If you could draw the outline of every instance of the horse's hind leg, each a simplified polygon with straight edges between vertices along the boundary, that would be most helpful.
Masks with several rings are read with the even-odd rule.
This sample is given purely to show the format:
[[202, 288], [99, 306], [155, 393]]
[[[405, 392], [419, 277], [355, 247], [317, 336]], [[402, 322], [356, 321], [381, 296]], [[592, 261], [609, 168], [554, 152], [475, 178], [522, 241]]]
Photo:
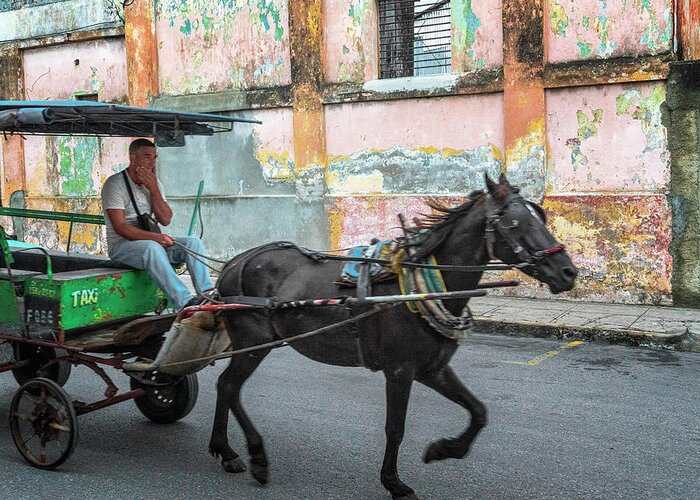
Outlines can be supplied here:
[[413, 372], [408, 370], [401, 369], [390, 371], [385, 369], [386, 383], [386, 394], [387, 404], [385, 430], [386, 434], [386, 448], [381, 473], [381, 481], [384, 486], [391, 494], [393, 499], [412, 500], [418, 500], [413, 490], [400, 480], [397, 469], [398, 451], [404, 436], [406, 414], [413, 378]]
[[445, 366], [438, 371], [419, 375], [416, 379], [425, 385], [435, 390], [447, 398], [468, 410], [471, 415], [471, 421], [469, 427], [458, 437], [450, 439], [442, 439], [430, 444], [424, 454], [423, 459], [425, 463], [446, 458], [463, 458], [467, 453], [475, 437], [486, 424], [487, 418], [487, 409], [461, 382], [449, 366]]
[[262, 437], [255, 428], [242, 406], [240, 396], [240, 391], [243, 384], [254, 371], [269, 351], [259, 351], [253, 354], [235, 356], [226, 370], [220, 375], [217, 385], [217, 400], [215, 417], [209, 447], [210, 453], [214, 456], [220, 456], [222, 465], [227, 472], [242, 472], [246, 470], [246, 466], [237, 453], [230, 447], [227, 434], [228, 420], [228, 409], [232, 411], [245, 435], [251, 460], [251, 473], [257, 481], [263, 484], [267, 482], [267, 460]]

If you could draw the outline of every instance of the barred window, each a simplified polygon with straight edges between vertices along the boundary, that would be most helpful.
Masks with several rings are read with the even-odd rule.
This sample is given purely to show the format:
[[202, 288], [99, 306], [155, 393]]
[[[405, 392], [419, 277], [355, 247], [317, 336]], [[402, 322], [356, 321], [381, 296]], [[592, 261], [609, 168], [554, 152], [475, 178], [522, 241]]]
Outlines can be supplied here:
[[390, 78], [447, 73], [451, 72], [451, 9], [449, 0], [379, 0], [380, 64], [380, 78]]

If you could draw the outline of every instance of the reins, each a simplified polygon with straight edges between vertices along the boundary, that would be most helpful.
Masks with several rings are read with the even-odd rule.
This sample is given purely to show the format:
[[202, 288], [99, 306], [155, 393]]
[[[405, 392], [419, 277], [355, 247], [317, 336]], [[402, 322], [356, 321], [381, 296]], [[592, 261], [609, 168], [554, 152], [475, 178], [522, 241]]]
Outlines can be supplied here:
[[294, 341], [305, 339], [360, 320], [387, 309], [395, 307], [402, 302], [392, 302], [394, 303], [377, 304], [370, 310], [344, 320], [314, 330], [290, 337], [231, 351], [227, 351], [219, 354], [164, 364], [158, 367], [170, 367], [179, 365], [203, 362], [209, 362], [224, 359], [231, 358], [237, 355], [260, 350], [275, 348]]

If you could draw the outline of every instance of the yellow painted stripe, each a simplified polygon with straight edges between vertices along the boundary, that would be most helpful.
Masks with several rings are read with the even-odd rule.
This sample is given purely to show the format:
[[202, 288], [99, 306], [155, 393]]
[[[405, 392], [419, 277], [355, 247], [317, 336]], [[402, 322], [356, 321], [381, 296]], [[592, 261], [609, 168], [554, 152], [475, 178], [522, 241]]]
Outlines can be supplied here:
[[535, 366], [541, 363], [541, 362], [558, 354], [563, 350], [575, 347], [583, 343], [583, 341], [574, 341], [562, 346], [555, 350], [550, 351], [534, 358], [533, 358], [526, 362], [510, 362], [508, 363], [522, 365]]

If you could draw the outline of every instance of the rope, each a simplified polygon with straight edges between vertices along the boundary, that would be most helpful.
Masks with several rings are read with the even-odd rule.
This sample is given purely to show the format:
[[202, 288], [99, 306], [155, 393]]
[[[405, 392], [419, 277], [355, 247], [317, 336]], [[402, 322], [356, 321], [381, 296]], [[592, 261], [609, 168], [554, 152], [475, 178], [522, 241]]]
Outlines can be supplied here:
[[383, 310], [391, 308], [402, 303], [380, 304], [373, 309], [342, 321], [291, 337], [249, 347], [204, 357], [191, 359], [184, 361], [170, 363], [161, 365], [161, 367], [170, 367], [185, 364], [196, 363], [204, 361], [214, 361], [229, 358], [239, 354], [265, 349], [277, 347], [283, 344], [288, 343], [317, 335], [359, 320], [377, 313]]
[[225, 264], [229, 261], [225, 261], [219, 260], [214, 258], [194, 251], [182, 244], [173, 239], [173, 243], [181, 248], [184, 252], [188, 254], [194, 259], [201, 263], [210, 269], [219, 273], [221, 272], [221, 269], [215, 267], [207, 263], [207, 261], [215, 262]]

